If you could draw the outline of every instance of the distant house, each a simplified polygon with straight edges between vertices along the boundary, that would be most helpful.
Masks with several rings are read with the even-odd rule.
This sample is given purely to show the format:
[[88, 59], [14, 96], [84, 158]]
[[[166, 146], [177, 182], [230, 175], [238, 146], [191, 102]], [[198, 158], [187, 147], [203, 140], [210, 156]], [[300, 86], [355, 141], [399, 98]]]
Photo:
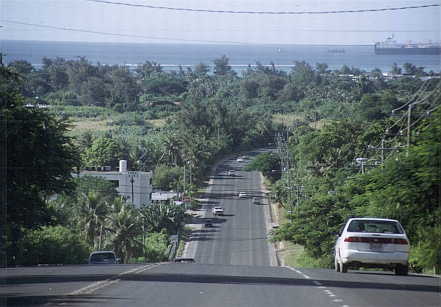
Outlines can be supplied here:
[[109, 181], [113, 182], [118, 193], [125, 198], [127, 202], [131, 202], [135, 207], [139, 207], [151, 204], [152, 186], [152, 172], [127, 171], [127, 160], [120, 160], [120, 164], [119, 171], [111, 171], [109, 167], [100, 167], [99, 170], [85, 170], [80, 172], [78, 176], [93, 176], [102, 178]]

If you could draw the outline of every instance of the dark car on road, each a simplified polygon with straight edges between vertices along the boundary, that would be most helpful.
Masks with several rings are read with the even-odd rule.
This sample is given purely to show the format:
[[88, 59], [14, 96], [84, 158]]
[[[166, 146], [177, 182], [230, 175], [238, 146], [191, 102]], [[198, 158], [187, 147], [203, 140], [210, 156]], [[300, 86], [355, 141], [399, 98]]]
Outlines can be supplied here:
[[95, 251], [90, 254], [88, 263], [91, 264], [117, 264], [119, 263], [119, 259], [118, 259], [113, 251]]

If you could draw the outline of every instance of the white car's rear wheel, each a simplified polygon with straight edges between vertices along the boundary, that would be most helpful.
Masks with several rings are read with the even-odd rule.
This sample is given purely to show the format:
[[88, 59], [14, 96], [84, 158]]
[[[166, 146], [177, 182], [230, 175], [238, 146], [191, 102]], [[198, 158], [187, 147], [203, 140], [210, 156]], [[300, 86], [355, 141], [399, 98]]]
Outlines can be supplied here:
[[334, 268], [336, 272], [340, 272], [340, 266], [337, 258], [335, 255], [334, 264]]
[[348, 265], [346, 264], [341, 263], [340, 265], [340, 269], [341, 273], [347, 273], [348, 269]]
[[395, 273], [396, 275], [400, 275], [404, 276], [408, 275], [408, 265], [400, 265], [400, 264], [395, 267]]

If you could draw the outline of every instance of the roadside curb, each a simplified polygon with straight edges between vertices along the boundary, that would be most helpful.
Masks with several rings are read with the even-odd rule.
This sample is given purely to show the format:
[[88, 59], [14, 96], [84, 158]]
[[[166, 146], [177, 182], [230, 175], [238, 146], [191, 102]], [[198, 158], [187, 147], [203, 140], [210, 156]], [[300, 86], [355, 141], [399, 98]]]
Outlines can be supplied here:
[[[272, 211], [272, 205], [270, 199], [266, 196], [266, 201], [268, 205], [269, 206], [265, 206], [264, 211], [266, 222], [266, 230], [268, 234], [272, 228], [273, 223], [278, 222], [275, 217]], [[270, 242], [267, 238], [269, 252], [270, 256], [270, 262], [271, 266], [281, 266], [281, 260], [279, 254], [278, 255], [277, 243]], [[261, 188], [262, 192], [266, 195], [268, 195], [269, 191], [266, 187], [264, 183], [264, 177], [262, 173], [260, 171]]]

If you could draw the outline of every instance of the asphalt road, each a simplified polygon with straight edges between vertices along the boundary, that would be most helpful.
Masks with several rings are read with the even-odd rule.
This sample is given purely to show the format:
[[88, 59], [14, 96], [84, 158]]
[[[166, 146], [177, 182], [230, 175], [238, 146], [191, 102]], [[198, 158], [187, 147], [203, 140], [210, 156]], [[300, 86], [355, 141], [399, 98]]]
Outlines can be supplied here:
[[[258, 172], [247, 172], [242, 170], [247, 160], [238, 163], [235, 159], [230, 159], [219, 165], [212, 177], [211, 184], [207, 193], [202, 198], [206, 199], [202, 207], [207, 212], [207, 216], [198, 221], [203, 224], [209, 218], [213, 223], [213, 227], [206, 227], [194, 233], [192, 240], [197, 241], [196, 262], [206, 264], [239, 265], [270, 266], [270, 256], [268, 247], [265, 209], [268, 205], [261, 189], [261, 178]], [[216, 206], [224, 207], [224, 216], [213, 216], [211, 209]], [[239, 191], [248, 194], [245, 198], [238, 198]], [[228, 170], [233, 170], [235, 175], [228, 175]], [[253, 202], [253, 198], [257, 200], [257, 204]]]
[[[311, 306], [318, 307], [441, 307], [440, 279], [426, 276], [396, 276], [391, 273], [352, 271], [345, 274], [323, 269], [301, 269], [271, 266], [271, 254], [266, 240], [265, 217], [265, 203], [253, 205], [251, 199], [237, 199], [234, 195], [241, 190], [259, 196], [260, 190], [259, 176], [255, 173], [239, 171], [240, 165], [233, 161], [228, 161], [224, 166], [220, 165], [213, 179], [204, 208], [210, 210], [213, 205], [224, 205], [226, 215], [217, 219], [214, 227], [195, 234], [196, 250], [196, 263], [164, 263], [141, 265], [119, 265], [12, 268], [0, 270], [0, 306], [140, 306], [163, 307], [268, 307], [272, 306], [281, 307]], [[237, 167], [236, 177], [223, 176], [219, 173]]]

